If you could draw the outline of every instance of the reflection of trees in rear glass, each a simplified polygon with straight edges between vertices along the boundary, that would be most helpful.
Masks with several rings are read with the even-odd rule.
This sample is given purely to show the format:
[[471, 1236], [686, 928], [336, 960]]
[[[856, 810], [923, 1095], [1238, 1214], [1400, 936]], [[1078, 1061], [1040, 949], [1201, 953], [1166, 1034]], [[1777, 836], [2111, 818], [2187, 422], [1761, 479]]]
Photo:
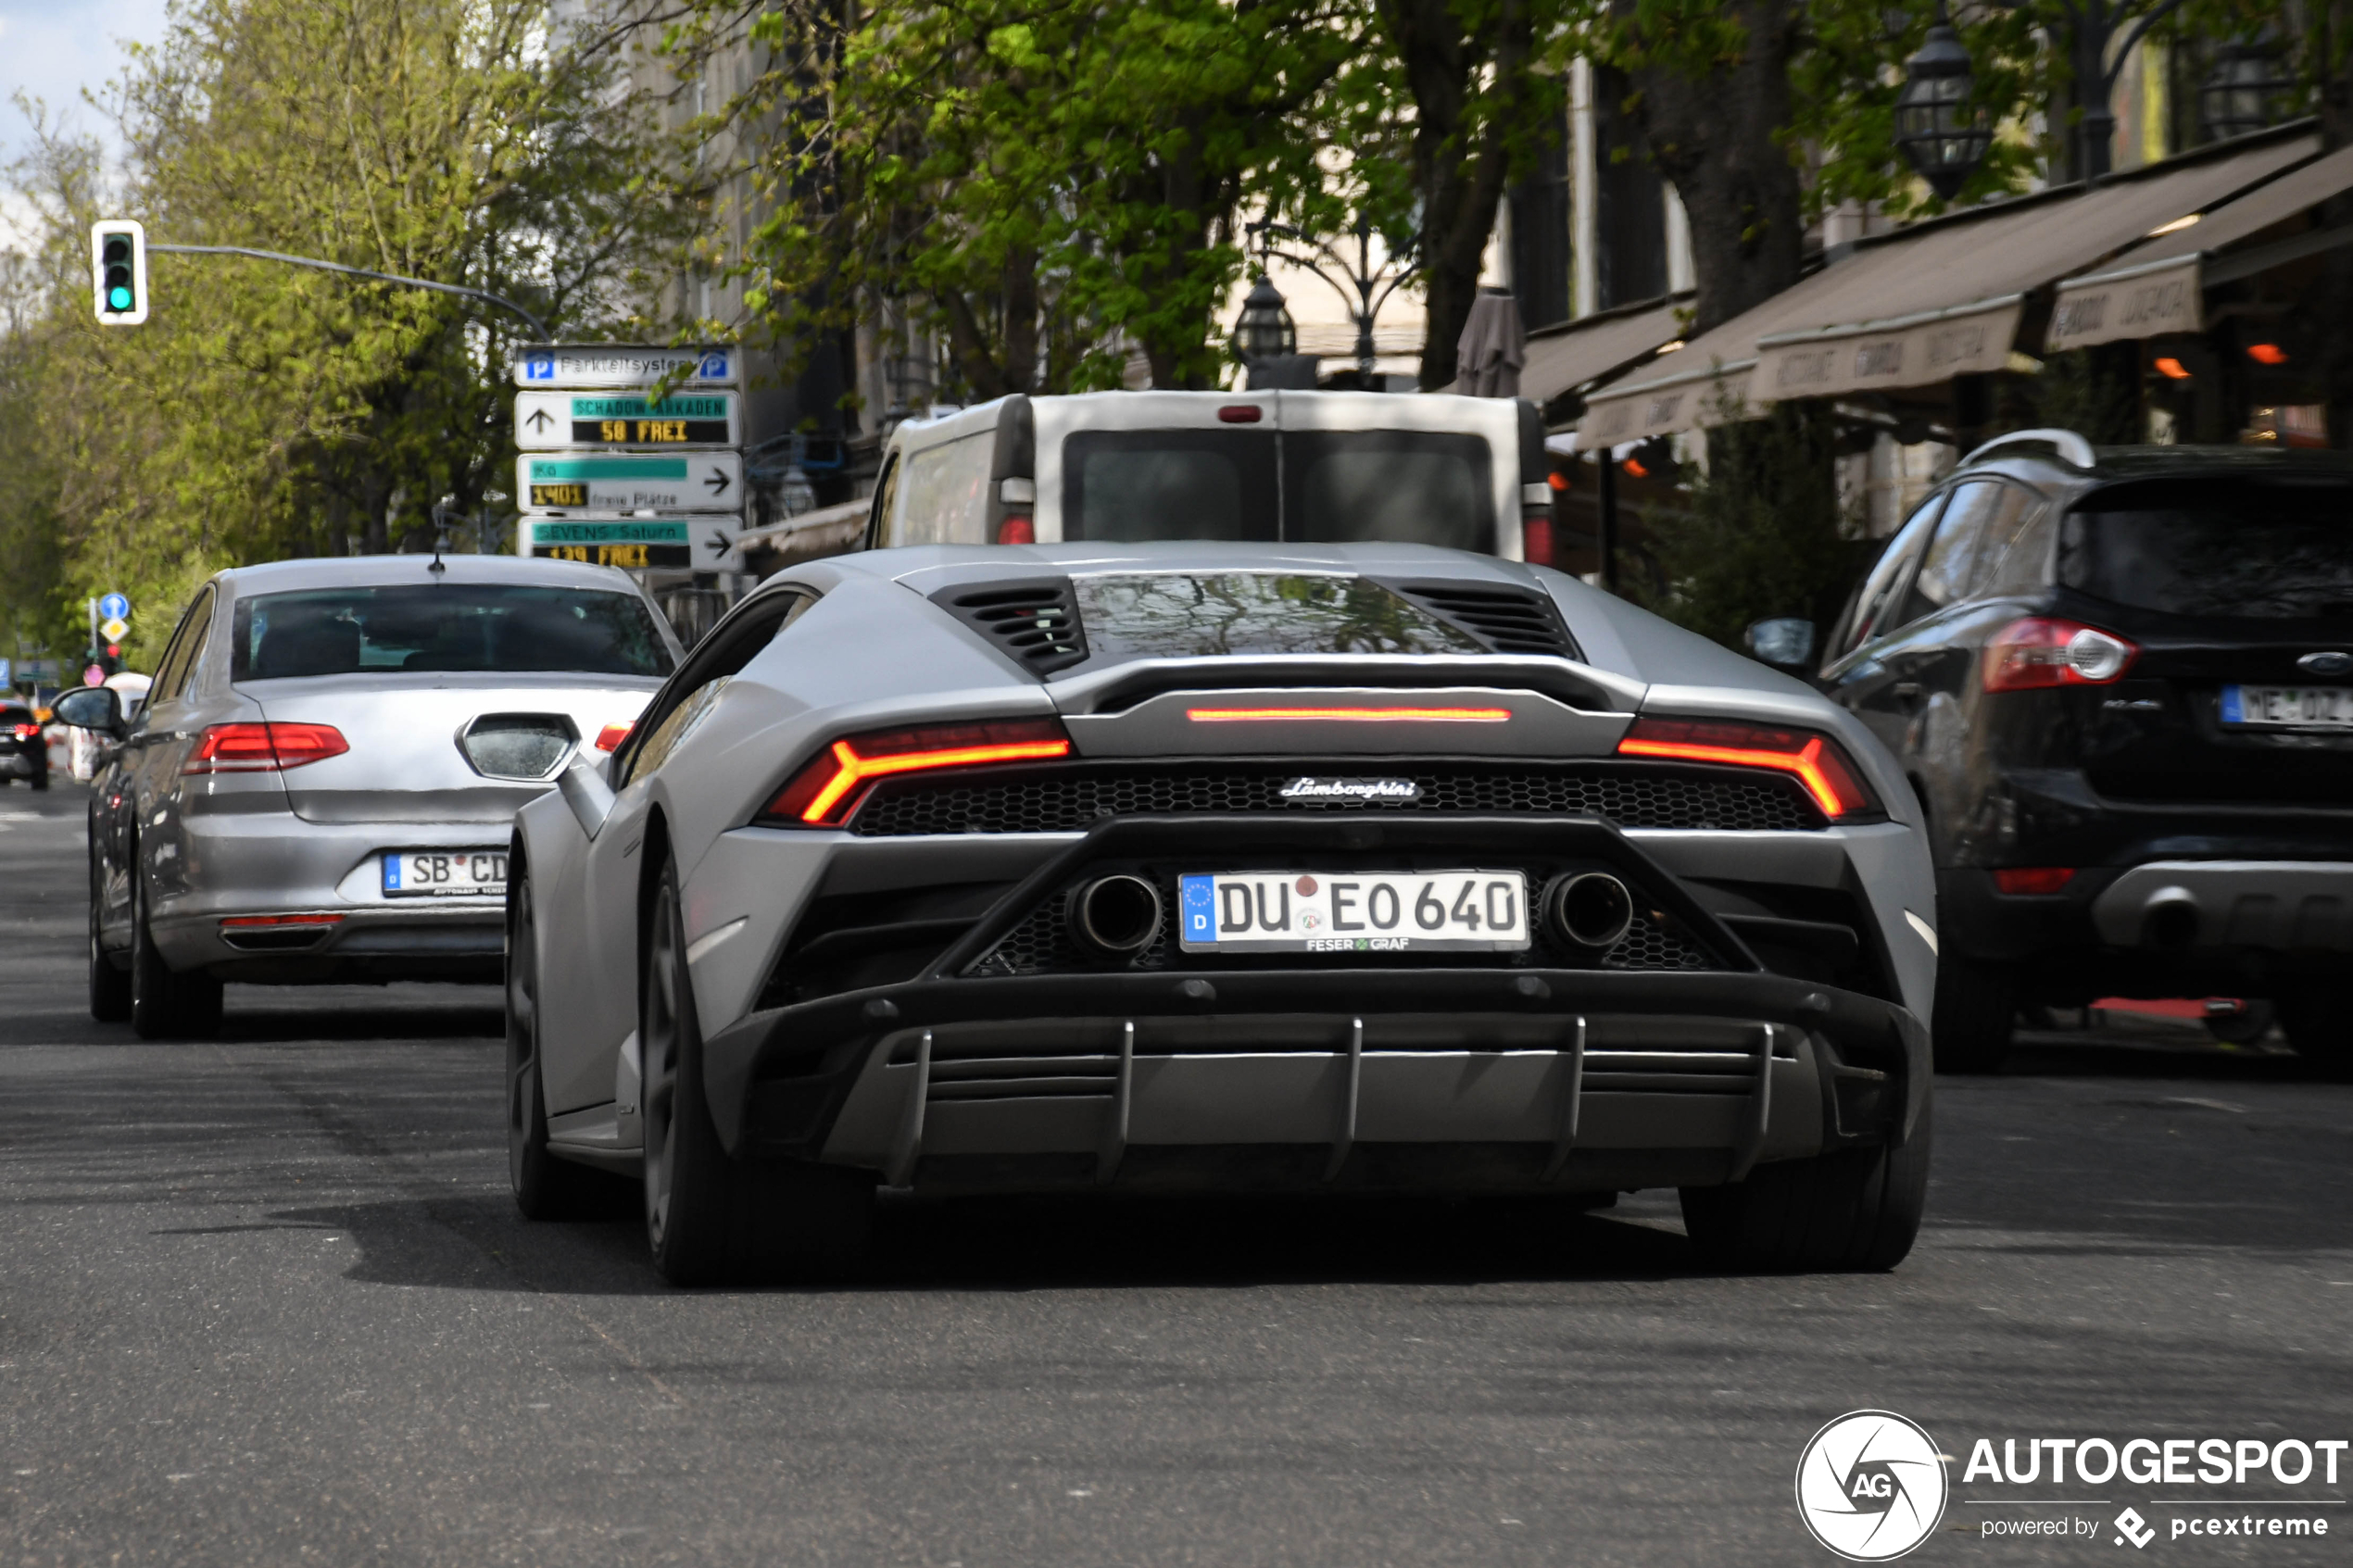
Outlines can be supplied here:
[[1361, 449], [1317, 457], [1307, 464], [1300, 486], [1302, 518], [1288, 536], [1306, 542], [1403, 542], [1481, 551], [1491, 548], [1486, 475], [1459, 451]]
[[1133, 542], [1189, 539], [1235, 542], [1245, 538], [1240, 475], [1235, 462], [1227, 454], [1199, 450], [1097, 450], [1083, 456], [1084, 516], [1075, 536], [1091, 540]]
[[1232, 654], [1329, 653], [1391, 654], [1481, 653], [1482, 644], [1376, 583], [1356, 577], [1270, 573], [1082, 575], [1073, 580], [1090, 645], [1100, 652], [1139, 657], [1203, 657]]
[[353, 588], [259, 596], [238, 604], [233, 677], [239, 680], [300, 678], [358, 672], [577, 672], [644, 677], [668, 673], [670, 657], [645, 605], [632, 595], [548, 587], [445, 586]]
[[2181, 615], [2268, 620], [2353, 617], [2353, 521], [2343, 508], [2320, 509], [2310, 495], [2252, 493], [2229, 510], [2155, 509], [2072, 514], [2065, 521], [2060, 543], [2060, 576], [2067, 585], [2118, 604]]

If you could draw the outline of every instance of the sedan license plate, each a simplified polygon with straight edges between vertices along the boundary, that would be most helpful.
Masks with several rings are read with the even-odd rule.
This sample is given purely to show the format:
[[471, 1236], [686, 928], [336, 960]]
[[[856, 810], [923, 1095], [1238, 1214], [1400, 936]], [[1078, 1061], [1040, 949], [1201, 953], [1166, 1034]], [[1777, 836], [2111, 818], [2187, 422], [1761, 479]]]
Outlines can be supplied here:
[[386, 897], [505, 897], [509, 855], [505, 849], [388, 851], [382, 856], [383, 892]]
[[2353, 730], [2353, 688], [2226, 684], [2221, 688], [2221, 717], [2222, 724], [2238, 727], [2284, 727]]
[[1529, 947], [1525, 876], [1519, 872], [1466, 871], [1401, 873], [1242, 872], [1186, 874], [1179, 877], [1179, 947], [1190, 952], [1388, 952], [1521, 950]]

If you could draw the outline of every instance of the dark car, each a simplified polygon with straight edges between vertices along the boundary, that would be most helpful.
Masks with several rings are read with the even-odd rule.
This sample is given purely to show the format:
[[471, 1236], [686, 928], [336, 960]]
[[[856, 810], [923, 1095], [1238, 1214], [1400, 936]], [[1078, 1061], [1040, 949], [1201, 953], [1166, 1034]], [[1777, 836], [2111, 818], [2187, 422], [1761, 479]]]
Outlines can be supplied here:
[[33, 790], [47, 789], [49, 782], [47, 745], [34, 709], [19, 702], [0, 702], [0, 782], [24, 779]]
[[1818, 684], [1871, 727], [1900, 759], [1927, 809], [1939, 889], [1940, 970], [1932, 1032], [1940, 1069], [1989, 1072], [2001, 1061], [2020, 1007], [2081, 1005], [2102, 996], [2270, 997], [2295, 1049], [2342, 1070], [2353, 1055], [2353, 467], [2333, 455], [2243, 448], [2094, 448], [2071, 432], [2035, 432], [1994, 442], [1967, 457], [1894, 534], [1829, 638]]

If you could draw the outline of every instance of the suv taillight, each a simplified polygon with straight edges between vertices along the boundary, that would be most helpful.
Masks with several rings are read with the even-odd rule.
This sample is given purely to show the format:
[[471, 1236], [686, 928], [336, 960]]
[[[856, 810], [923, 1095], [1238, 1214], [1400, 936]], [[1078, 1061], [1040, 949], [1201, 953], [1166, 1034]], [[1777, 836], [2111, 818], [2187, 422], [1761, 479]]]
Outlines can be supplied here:
[[1834, 821], [1853, 812], [1876, 809], [1876, 803], [1837, 742], [1815, 732], [1730, 721], [1668, 719], [1644, 716], [1637, 719], [1617, 746], [1618, 754], [1774, 770], [1794, 775], [1825, 816]]
[[2011, 622], [1984, 646], [1981, 681], [1987, 693], [2113, 683], [2127, 671], [2140, 651], [2136, 644], [2099, 629], [2060, 618], [2031, 617]]
[[338, 729], [322, 723], [282, 722], [236, 722], [210, 726], [201, 734], [182, 770], [183, 774], [273, 771], [305, 765], [347, 752], [349, 747]]
[[847, 821], [875, 779], [902, 772], [1030, 761], [1068, 756], [1072, 746], [1058, 720], [1021, 719], [924, 726], [887, 732], [872, 732], [838, 739], [803, 767], [769, 803], [760, 820], [770, 825], [834, 827]]

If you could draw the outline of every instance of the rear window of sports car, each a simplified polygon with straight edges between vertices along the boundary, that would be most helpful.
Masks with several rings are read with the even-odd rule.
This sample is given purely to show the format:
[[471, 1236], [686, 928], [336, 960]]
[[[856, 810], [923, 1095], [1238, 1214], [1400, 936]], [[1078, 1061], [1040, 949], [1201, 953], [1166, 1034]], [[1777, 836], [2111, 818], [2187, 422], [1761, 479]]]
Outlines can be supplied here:
[[1378, 584], [1353, 575], [1269, 572], [1167, 573], [1083, 574], [1072, 580], [1089, 647], [1098, 654], [1126, 658], [1308, 653], [1407, 654], [1478, 654], [1488, 651], [1479, 642]]
[[258, 596], [239, 600], [234, 612], [233, 681], [316, 677], [365, 672], [573, 672], [643, 677], [662, 677], [672, 671], [671, 654], [643, 600], [630, 594], [547, 586], [451, 583], [410, 586], [352, 587]]

